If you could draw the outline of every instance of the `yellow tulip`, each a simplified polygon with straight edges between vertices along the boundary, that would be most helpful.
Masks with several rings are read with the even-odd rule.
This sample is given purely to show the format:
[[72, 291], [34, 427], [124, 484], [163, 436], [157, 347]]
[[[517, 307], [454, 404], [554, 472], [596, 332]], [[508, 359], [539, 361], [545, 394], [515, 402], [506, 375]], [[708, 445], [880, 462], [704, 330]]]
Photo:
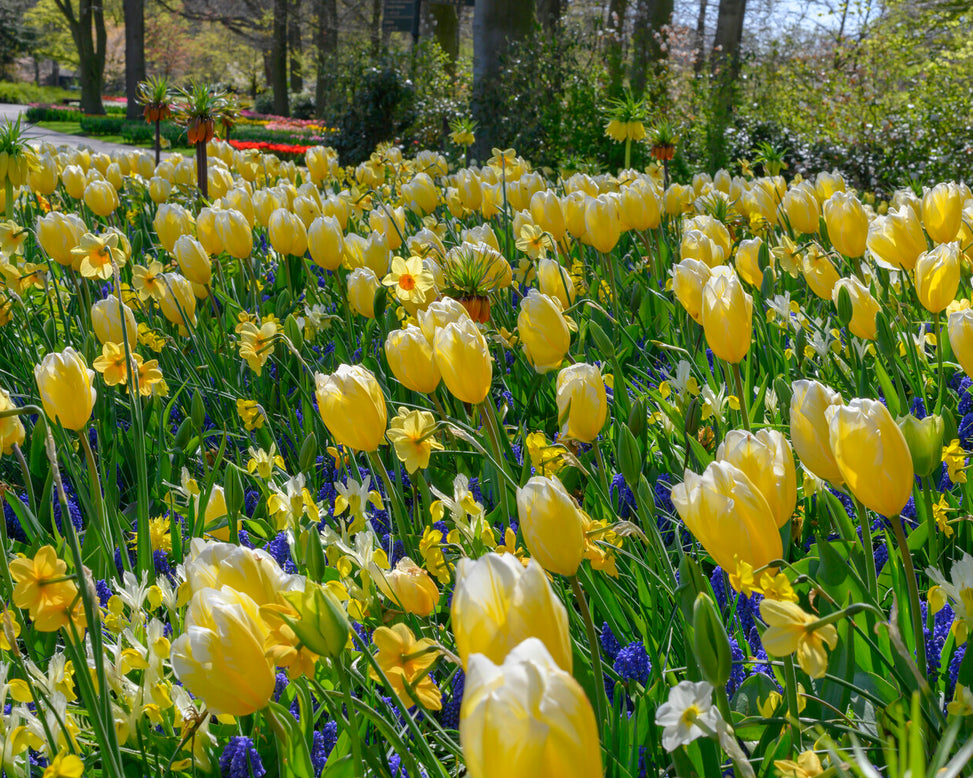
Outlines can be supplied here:
[[569, 308], [574, 302], [576, 295], [575, 285], [569, 273], [557, 260], [548, 258], [540, 258], [537, 262], [537, 280], [540, 291], [544, 294], [559, 301], [563, 310]]
[[917, 295], [921, 304], [931, 313], [938, 313], [946, 309], [955, 298], [959, 287], [962, 263], [958, 242], [940, 244], [933, 249], [922, 253], [916, 261], [915, 270], [915, 283]]
[[35, 378], [44, 409], [49, 418], [60, 422], [67, 430], [80, 431], [85, 427], [91, 415], [97, 396], [93, 383], [95, 372], [89, 369], [82, 356], [69, 347], [62, 352], [48, 353], [34, 369]]
[[702, 312], [703, 290], [710, 277], [710, 267], [705, 263], [695, 259], [684, 259], [673, 268], [673, 291], [677, 299], [692, 319], [702, 325]]
[[556, 383], [556, 397], [560, 430], [563, 437], [588, 443], [593, 442], [603, 428], [607, 415], [607, 395], [603, 378], [598, 367], [583, 363], [577, 363], [560, 370]]
[[921, 210], [923, 225], [932, 240], [937, 243], [947, 243], [956, 240], [962, 218], [963, 198], [957, 184], [951, 183], [941, 183], [930, 189], [926, 190], [922, 199]]
[[743, 360], [749, 349], [752, 331], [752, 297], [745, 293], [735, 272], [730, 267], [720, 266], [713, 269], [709, 278], [703, 288], [701, 318], [707, 342], [715, 356], [732, 364], [737, 364]]
[[513, 650], [499, 665], [487, 657], [477, 654], [470, 659], [460, 717], [460, 739], [469, 778], [534, 778], [538, 776], [566, 778], [600, 778], [603, 774], [598, 730], [591, 704], [578, 682], [557, 665], [541, 641], [529, 638]]
[[260, 710], [268, 704], [276, 684], [275, 667], [265, 655], [264, 643], [269, 635], [269, 629], [260, 616], [257, 604], [246, 595], [226, 586], [219, 589], [204, 589], [194, 594], [186, 613], [183, 631], [172, 643], [170, 657], [175, 676], [196, 697], [202, 700], [211, 713], [244, 716]]
[[441, 375], [430, 343], [419, 328], [411, 324], [402, 329], [390, 332], [385, 342], [385, 353], [390, 368], [398, 381], [410, 390], [426, 394], [434, 392], [441, 380]]
[[763, 279], [763, 272], [759, 265], [759, 257], [760, 249], [763, 244], [763, 238], [758, 237], [751, 239], [744, 239], [739, 245], [736, 252], [734, 266], [739, 276], [745, 281], [751, 285], [759, 288]]
[[584, 519], [577, 505], [558, 479], [534, 475], [522, 488], [518, 488], [516, 497], [520, 529], [530, 554], [548, 571], [568, 576], [575, 575], [585, 553]]
[[265, 228], [268, 227], [271, 216], [279, 209], [289, 207], [289, 203], [285, 202], [286, 198], [282, 199], [275, 191], [267, 189], [262, 189], [254, 192], [252, 199], [257, 224]]
[[839, 487], [844, 481], [831, 448], [829, 426], [825, 415], [827, 408], [843, 406], [843, 400], [840, 394], [816, 381], [803, 379], [793, 382], [790, 409], [790, 433], [794, 448], [805, 467], [818, 477], [829, 481]]
[[[25, 440], [25, 429], [19, 416], [8, 416], [0, 419], [0, 451], [5, 455], [11, 455], [14, 445], [22, 447]], [[13, 403], [7, 390], [0, 388], [0, 412], [9, 411], [16, 407]]]
[[344, 249], [344, 237], [339, 221], [333, 216], [322, 216], [313, 221], [307, 231], [308, 246], [310, 250], [311, 256], [315, 263], [326, 270], [335, 270], [340, 266]]
[[120, 344], [124, 343], [123, 336], [122, 320], [124, 319], [125, 335], [132, 351], [137, 346], [137, 325], [134, 314], [129, 306], [120, 302], [115, 295], [111, 294], [104, 299], [96, 302], [91, 307], [91, 315], [92, 327], [96, 336], [101, 343], [111, 342]]
[[841, 174], [836, 171], [828, 172], [822, 171], [817, 176], [814, 184], [815, 192], [820, 203], [825, 203], [835, 192], [845, 192], [846, 186]]
[[242, 187], [238, 187], [226, 193], [222, 199], [222, 208], [235, 211], [245, 220], [248, 228], [252, 229], [255, 222], [255, 215], [251, 196], [247, 189]]
[[814, 189], [808, 185], [800, 185], [791, 188], [783, 197], [780, 208], [786, 216], [791, 226], [796, 232], [804, 234], [817, 234], [819, 230], [820, 212], [818, 201]]
[[678, 215], [688, 210], [694, 198], [694, 192], [691, 187], [673, 183], [665, 192], [663, 198], [663, 204], [666, 214], [673, 216]]
[[215, 220], [216, 232], [223, 249], [231, 256], [238, 259], [248, 259], [252, 251], [253, 243], [251, 224], [241, 212], [236, 210], [222, 210], [216, 213]]
[[[303, 589], [304, 581], [301, 576], [286, 574], [270, 554], [263, 549], [253, 549], [225, 542], [194, 538], [184, 564], [187, 585], [192, 595], [207, 589], [219, 589], [225, 585], [249, 597], [259, 606], [278, 602], [281, 593]], [[207, 519], [210, 513], [210, 504], [217, 504], [212, 493], [207, 508]], [[222, 510], [225, 517], [225, 501]], [[221, 511], [217, 505], [215, 513]]]
[[291, 209], [295, 217], [306, 229], [314, 220], [322, 215], [321, 208], [315, 196], [310, 196], [301, 195], [296, 197], [291, 205]]
[[172, 185], [169, 180], [156, 176], [152, 176], [149, 181], [149, 185], [148, 189], [150, 198], [154, 203], [159, 204], [165, 203], [168, 199], [171, 193]]
[[36, 229], [37, 238], [41, 246], [50, 257], [59, 264], [71, 267], [80, 264], [80, 260], [72, 252], [79, 244], [87, 229], [83, 221], [75, 214], [69, 214], [53, 211], [37, 220]]
[[640, 180], [627, 187], [621, 192], [619, 200], [621, 220], [624, 229], [633, 229], [641, 232], [657, 228], [661, 221], [661, 207], [655, 187]]
[[176, 240], [181, 236], [191, 234], [194, 226], [194, 221], [191, 213], [181, 206], [174, 204], [164, 204], [160, 206], [153, 221], [153, 227], [163, 247], [171, 254]]
[[212, 270], [210, 258], [200, 242], [187, 234], [176, 239], [172, 251], [178, 263], [181, 272], [191, 283], [208, 286], [212, 276]]
[[[698, 231], [707, 237], [718, 246], [723, 259], [728, 259], [732, 251], [733, 241], [728, 230], [725, 225], [714, 217], [707, 214], [703, 214], [686, 219], [683, 226], [684, 233], [691, 231]], [[695, 257], [701, 259], [703, 257]]]
[[424, 310], [420, 310], [417, 314], [420, 328], [428, 341], [432, 344], [437, 330], [452, 322], [470, 318], [466, 308], [452, 297], [445, 297], [440, 300], [434, 301]]
[[549, 233], [555, 242], [560, 241], [566, 233], [567, 229], [560, 201], [554, 193], [548, 190], [542, 190], [533, 194], [530, 201], [530, 212], [534, 221], [544, 232]]
[[821, 299], [832, 300], [835, 285], [840, 277], [829, 256], [816, 246], [812, 245], [808, 249], [801, 267], [805, 279], [813, 293]]
[[619, 241], [622, 229], [618, 204], [616, 199], [609, 195], [600, 195], [588, 200], [585, 207], [585, 233], [582, 240], [592, 246], [598, 251], [606, 254], [612, 251]]
[[832, 406], [825, 410], [825, 417], [828, 423], [830, 445], [842, 477], [854, 496], [867, 507], [884, 516], [895, 516], [902, 510], [912, 493], [914, 474], [912, 458], [905, 438], [886, 407], [880, 402], [868, 399], [854, 399], [849, 404]]
[[403, 202], [414, 212], [423, 215], [432, 213], [438, 205], [440, 200], [440, 194], [431, 177], [426, 172], [419, 172], [409, 181], [402, 185], [401, 194]]
[[369, 370], [359, 365], [341, 365], [331, 375], [315, 374], [316, 388], [315, 392], [321, 417], [336, 443], [357, 451], [369, 452], [377, 450], [384, 440], [387, 423], [387, 411], [384, 396], [376, 378]]
[[538, 373], [544, 373], [558, 368], [570, 348], [570, 331], [568, 321], [562, 312], [559, 304], [555, 299], [541, 293], [535, 289], [530, 289], [527, 295], [522, 298], [518, 318], [518, 332], [528, 359]]
[[852, 305], [852, 317], [848, 325], [851, 332], [855, 335], [866, 340], [874, 340], [876, 336], [876, 316], [880, 309], [879, 303], [872, 295], [867, 287], [855, 276], [847, 278], [841, 278], [835, 283], [832, 293], [832, 300], [837, 307], [841, 289], [847, 289]]
[[541, 640], [561, 668], [571, 672], [573, 657], [567, 610], [554, 592], [543, 569], [537, 561], [530, 559], [525, 567], [514, 555], [489, 552], [475, 561], [467, 557], [460, 557], [456, 569], [456, 578], [451, 605], [451, 621], [457, 652], [465, 668], [472, 654], [481, 654], [498, 663], [522, 641], [532, 637]]
[[722, 247], [705, 233], [696, 229], [691, 229], [684, 232], [680, 247], [680, 256], [681, 260], [694, 259], [705, 263], [708, 267], [713, 268], [723, 264], [725, 257]]
[[84, 197], [86, 183], [84, 171], [78, 165], [67, 165], [61, 172], [61, 180], [69, 196], [76, 200], [80, 200]]
[[589, 197], [584, 191], [574, 191], [561, 199], [561, 206], [564, 216], [567, 233], [576, 239], [580, 239], [586, 235], [586, 208]]
[[388, 247], [392, 252], [398, 250], [402, 244], [404, 235], [406, 231], [406, 223], [405, 210], [400, 206], [393, 209], [383, 205], [371, 211], [368, 218], [369, 227], [385, 236]]
[[374, 297], [381, 284], [374, 272], [368, 267], [357, 267], [348, 275], [347, 284], [347, 292], [349, 305], [353, 311], [366, 318], [374, 319]]
[[823, 206], [823, 212], [829, 239], [836, 250], [843, 255], [854, 258], [862, 256], [865, 250], [869, 226], [868, 217], [860, 201], [853, 195], [839, 190], [830, 196]]
[[735, 571], [738, 559], [756, 569], [765, 566], [782, 557], [783, 547], [773, 513], [762, 493], [740, 469], [728, 462], [713, 461], [700, 476], [687, 470], [683, 483], [672, 488], [671, 499], [684, 523], [715, 561], [725, 570]]
[[436, 585], [427, 572], [407, 557], [403, 557], [392, 571], [383, 571], [373, 564], [370, 568], [372, 577], [382, 594], [407, 613], [424, 618], [433, 613], [439, 600], [440, 593]]
[[340, 170], [336, 152], [331, 148], [319, 146], [307, 148], [305, 155], [305, 163], [313, 181], [317, 184], [334, 177]]
[[271, 215], [268, 224], [268, 232], [271, 245], [280, 255], [302, 257], [308, 249], [308, 239], [306, 230], [302, 221], [288, 210], [280, 208]]
[[118, 195], [115, 189], [109, 182], [102, 180], [88, 183], [83, 192], [83, 199], [90, 210], [98, 216], [106, 217], [115, 211], [119, 205]]
[[[435, 359], [446, 388], [460, 401], [474, 405], [484, 401], [488, 395], [492, 381], [492, 361], [486, 340], [473, 321], [467, 315], [436, 329], [433, 344]], [[423, 325], [424, 334], [428, 335]]]
[[200, 211], [196, 219], [197, 238], [204, 249], [211, 256], [219, 255], [224, 248], [217, 224], [218, 209], [204, 207]]
[[715, 459], [733, 464], [743, 472], [766, 499], [778, 528], [783, 527], [791, 517], [796, 507], [797, 495], [797, 481], [792, 449], [785, 436], [777, 430], [763, 429], [754, 434], [739, 430], [729, 431], [717, 451]]
[[867, 246], [872, 255], [878, 260], [892, 267], [910, 270], [914, 268], [917, 258], [928, 248], [917, 213], [911, 207], [903, 207], [898, 209], [894, 209], [886, 215], [877, 217], [870, 225], [867, 240]]
[[956, 311], [950, 314], [948, 320], [948, 337], [954, 354], [967, 376], [973, 377], [973, 309], [967, 309]]
[[27, 175], [27, 184], [34, 192], [43, 196], [49, 196], [56, 191], [58, 180], [58, 174], [56, 162], [50, 154], [43, 154], [36, 157], [36, 167], [30, 168]]
[[159, 302], [163, 314], [169, 322], [177, 326], [181, 334], [188, 335], [188, 327], [196, 325], [196, 300], [191, 282], [178, 273], [166, 273], [161, 276], [161, 295]]

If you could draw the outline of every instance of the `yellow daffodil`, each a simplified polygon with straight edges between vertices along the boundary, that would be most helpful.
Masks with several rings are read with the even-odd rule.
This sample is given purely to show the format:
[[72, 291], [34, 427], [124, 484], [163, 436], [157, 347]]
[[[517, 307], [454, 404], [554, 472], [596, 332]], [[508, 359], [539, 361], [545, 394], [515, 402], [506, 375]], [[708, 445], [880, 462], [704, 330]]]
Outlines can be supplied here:
[[443, 446], [433, 437], [436, 427], [435, 417], [427, 411], [411, 410], [400, 407], [397, 416], [391, 420], [386, 436], [393, 445], [397, 457], [403, 463], [410, 474], [418, 470], [428, 467], [432, 450], [443, 450]]

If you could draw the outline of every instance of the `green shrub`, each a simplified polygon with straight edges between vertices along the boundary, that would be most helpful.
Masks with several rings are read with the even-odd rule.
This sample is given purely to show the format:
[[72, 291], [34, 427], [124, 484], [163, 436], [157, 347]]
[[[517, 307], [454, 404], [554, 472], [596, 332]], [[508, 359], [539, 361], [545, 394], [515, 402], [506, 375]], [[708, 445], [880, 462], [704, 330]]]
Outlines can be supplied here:
[[414, 123], [415, 89], [394, 67], [386, 67], [382, 70], [374, 69], [366, 74], [365, 81], [348, 111], [339, 123], [339, 132], [333, 144], [340, 156], [343, 164], [356, 165], [369, 157], [379, 143], [394, 139]]
[[83, 133], [94, 136], [117, 135], [121, 134], [123, 127], [128, 121], [123, 117], [109, 116], [98, 116], [80, 115], [80, 128]]
[[78, 98], [78, 93], [57, 87], [41, 86], [26, 83], [6, 82], [0, 82], [0, 103], [12, 104], [47, 103], [57, 103], [64, 99]]
[[28, 108], [25, 114], [26, 120], [31, 123], [43, 122], [78, 121], [82, 114], [77, 109], [65, 108], [49, 105], [36, 105]]

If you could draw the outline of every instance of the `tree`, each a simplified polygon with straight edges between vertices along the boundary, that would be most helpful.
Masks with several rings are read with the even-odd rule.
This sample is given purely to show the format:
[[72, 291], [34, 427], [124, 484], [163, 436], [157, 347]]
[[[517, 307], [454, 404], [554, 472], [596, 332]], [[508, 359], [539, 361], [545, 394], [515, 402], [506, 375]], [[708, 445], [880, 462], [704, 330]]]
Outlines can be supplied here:
[[564, 3], [560, 0], [537, 0], [536, 13], [543, 32], [547, 35], [551, 36], [555, 35], [560, 24]]
[[317, 116], [322, 117], [329, 83], [333, 83], [332, 76], [332, 70], [338, 46], [338, 27], [337, 4], [336, 0], [317, 0], [317, 21], [315, 33], [315, 42], [317, 65], [315, 92], [315, 103]]
[[[632, 41], [633, 52], [630, 73], [630, 86], [633, 93], [639, 97], [644, 93], [650, 68], [664, 58], [665, 54], [660, 39], [664, 27], [670, 24], [672, 18], [674, 5], [673, 0], [637, 0], [636, 5]], [[660, 84], [660, 89], [655, 92], [664, 89], [664, 84]]]
[[474, 42], [473, 73], [474, 80], [472, 105], [474, 117], [480, 128], [477, 133], [477, 152], [482, 158], [494, 144], [502, 142], [500, 138], [493, 137], [491, 116], [506, 113], [517, 96], [500, 94], [496, 84], [504, 56], [513, 42], [524, 40], [532, 34], [536, 23], [534, 0], [477, 0], [474, 10], [473, 34]]
[[421, 9], [422, 17], [420, 31], [420, 35], [425, 36], [432, 35], [447, 56], [449, 73], [453, 73], [459, 56], [459, 18], [458, 7], [452, 3], [422, 0]]
[[273, 93], [273, 109], [275, 114], [286, 117], [289, 113], [289, 104], [287, 70], [287, 43], [288, 31], [287, 27], [288, 5], [288, 0], [274, 0], [273, 7], [273, 22], [272, 43], [270, 59], [270, 68], [271, 86]]
[[288, 43], [290, 62], [290, 90], [295, 93], [301, 93], [304, 87], [303, 70], [303, 40], [302, 33], [303, 21], [301, 17], [301, 0], [291, 0], [292, 4], [288, 12]]
[[726, 165], [724, 135], [732, 114], [737, 90], [740, 67], [740, 55], [746, 7], [746, 0], [720, 0], [714, 44], [711, 60], [713, 97], [712, 102], [713, 116], [709, 128], [709, 163], [711, 168], [715, 169]]
[[102, 98], [107, 39], [103, 4], [98, 0], [78, 0], [77, 10], [72, 0], [53, 0], [66, 19], [77, 50], [79, 63], [78, 72], [81, 91], [81, 108], [83, 112], [91, 114], [105, 114]]
[[125, 75], [127, 106], [126, 114], [129, 119], [139, 118], [141, 112], [137, 101], [138, 95], [138, 84], [146, 79], [144, 0], [123, 0], [125, 27]]
[[618, 97], [622, 91], [624, 73], [625, 49], [625, 22], [629, 0], [609, 0], [606, 30], [606, 59], [609, 77], [608, 91], [609, 97]]
[[0, 0], [0, 72], [6, 75], [7, 69], [15, 62], [18, 57], [34, 48], [37, 31], [31, 27], [24, 17], [28, 4], [25, 0]]

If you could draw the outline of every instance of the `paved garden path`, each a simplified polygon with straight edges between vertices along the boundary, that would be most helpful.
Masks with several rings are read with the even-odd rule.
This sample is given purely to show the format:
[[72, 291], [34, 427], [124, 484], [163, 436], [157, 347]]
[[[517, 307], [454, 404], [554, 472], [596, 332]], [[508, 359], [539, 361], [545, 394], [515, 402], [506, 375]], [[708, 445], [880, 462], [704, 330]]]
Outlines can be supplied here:
[[[131, 150], [132, 147], [126, 145], [106, 142], [98, 139], [73, 135], [49, 130], [28, 124], [26, 133], [32, 145], [39, 145], [46, 142], [58, 146], [67, 146], [72, 148], [85, 147], [97, 152], [102, 152], [110, 154], [113, 152]], [[0, 123], [7, 121], [14, 121], [26, 111], [29, 106], [13, 104], [0, 104]]]

